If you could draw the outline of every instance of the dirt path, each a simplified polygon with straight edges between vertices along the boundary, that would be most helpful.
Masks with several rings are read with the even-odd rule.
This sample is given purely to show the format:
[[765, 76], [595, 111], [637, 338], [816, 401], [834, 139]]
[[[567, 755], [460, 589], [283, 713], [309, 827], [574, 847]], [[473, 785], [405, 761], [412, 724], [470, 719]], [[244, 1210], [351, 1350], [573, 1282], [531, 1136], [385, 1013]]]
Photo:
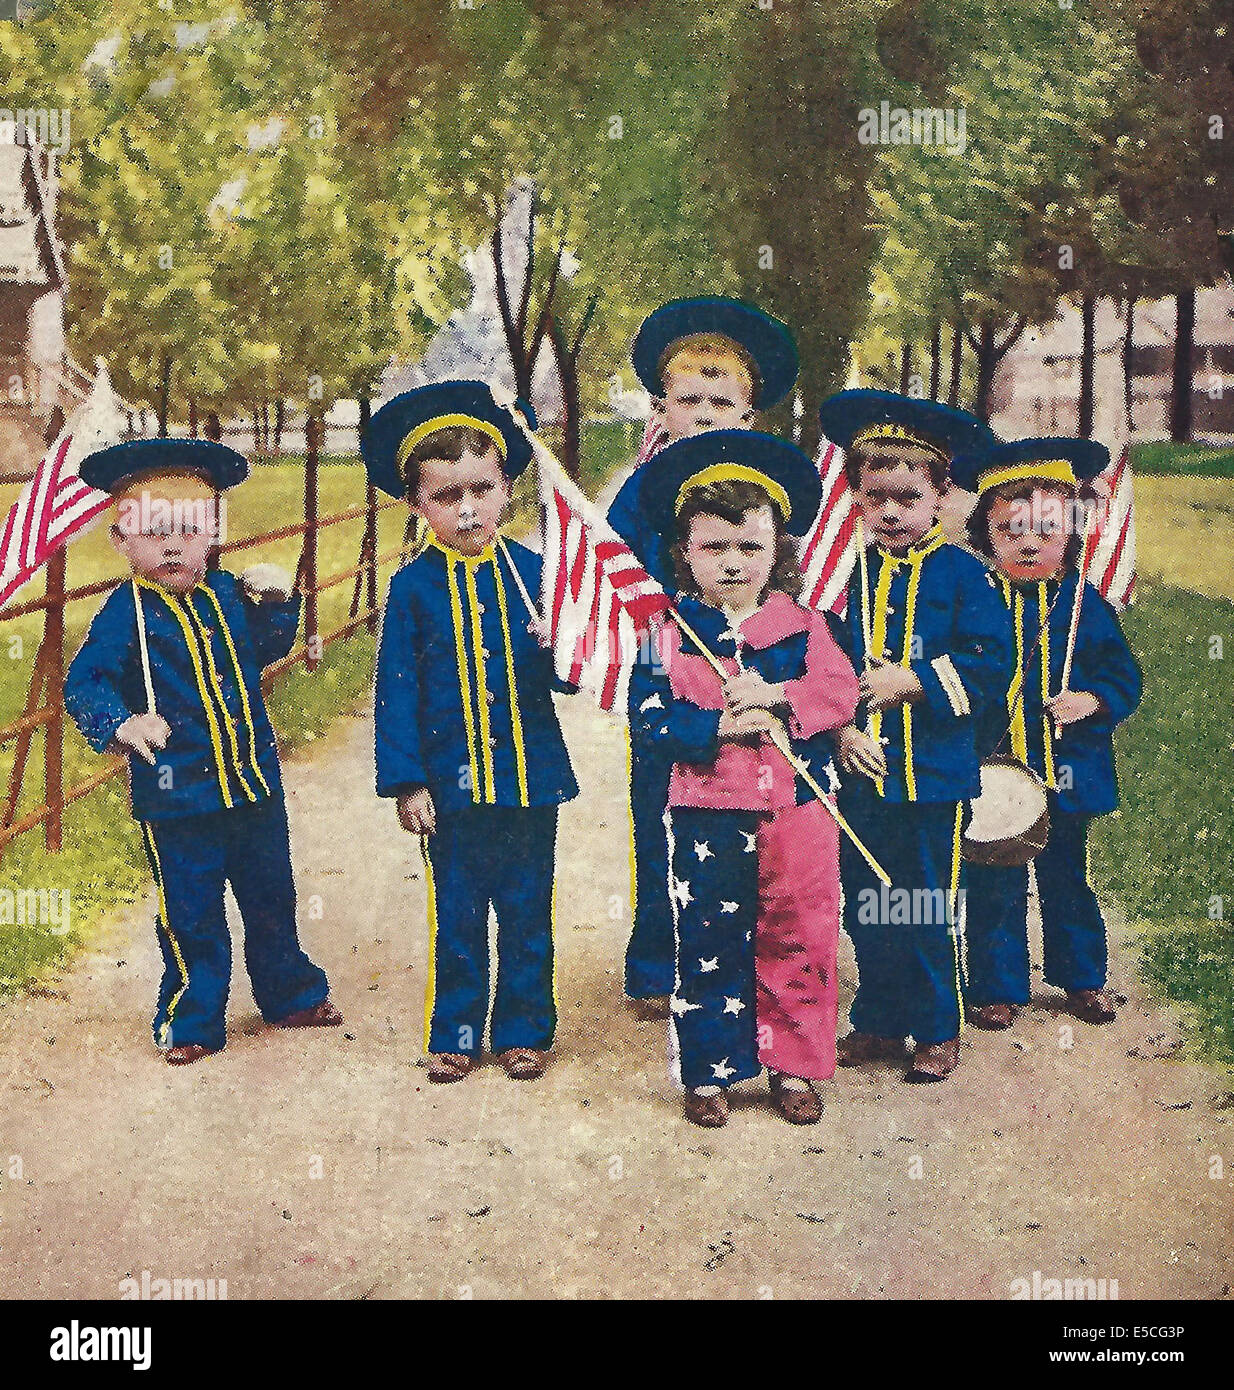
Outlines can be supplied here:
[[1229, 1297], [1234, 1113], [1213, 1103], [1234, 1079], [1171, 1056], [1171, 1020], [1143, 1003], [1125, 952], [1116, 952], [1115, 981], [1132, 999], [1112, 1028], [1074, 1027], [1074, 1047], [1059, 1047], [1063, 1018], [1042, 1005], [1005, 1034], [975, 1036], [954, 1079], [941, 1087], [911, 1088], [886, 1068], [839, 1074], [819, 1127], [793, 1130], [767, 1109], [763, 1087], [745, 1086], [728, 1129], [712, 1134], [687, 1125], [666, 1073], [664, 1025], [636, 1022], [621, 1001], [620, 962], [626, 925], [609, 919], [609, 896], [626, 888], [621, 731], [576, 700], [563, 713], [586, 793], [564, 815], [558, 906], [560, 1041], [555, 1067], [541, 1084], [516, 1084], [488, 1065], [457, 1087], [430, 1089], [418, 1064], [423, 1023], [425, 890], [415, 845], [371, 792], [371, 720], [347, 718], [310, 760], [292, 761], [287, 773], [302, 906], [320, 894], [323, 916], [302, 929], [347, 1016], [346, 1036], [263, 1031], [242, 976], [236, 980], [228, 1051], [192, 1069], [168, 1069], [150, 1046], [148, 1022], [158, 967], [148, 902], [44, 994], [0, 1008], [0, 1290], [13, 1297], [116, 1297], [123, 1277], [226, 1279], [228, 1297], [691, 1296], [1007, 1296], [1016, 1278], [1117, 1278], [1120, 1297]]

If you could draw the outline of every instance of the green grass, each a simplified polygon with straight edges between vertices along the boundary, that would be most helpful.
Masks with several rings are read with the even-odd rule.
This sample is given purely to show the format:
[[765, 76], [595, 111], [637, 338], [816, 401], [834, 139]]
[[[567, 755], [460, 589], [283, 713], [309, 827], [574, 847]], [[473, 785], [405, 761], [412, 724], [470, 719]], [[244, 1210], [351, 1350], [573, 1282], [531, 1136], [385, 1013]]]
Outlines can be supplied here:
[[[1112, 894], [1139, 933], [1142, 972], [1156, 992], [1182, 1006], [1190, 1040], [1197, 1052], [1225, 1065], [1234, 1064], [1234, 894], [1229, 871], [1229, 847], [1234, 841], [1234, 742], [1228, 721], [1234, 702], [1234, 603], [1161, 584], [1144, 584], [1138, 601], [1124, 616], [1124, 627], [1145, 673], [1145, 697], [1139, 710], [1116, 734], [1122, 800], [1119, 811], [1096, 822], [1093, 835], [1093, 873], [1100, 892]], [[1221, 638], [1225, 659], [1211, 659], [1210, 640]], [[1223, 921], [1210, 918], [1210, 904], [1223, 897]]]
[[1152, 441], [1135, 444], [1132, 449], [1131, 462], [1135, 475], [1179, 475], [1229, 478], [1234, 477], [1234, 448], [1215, 449], [1196, 444], [1182, 444], [1169, 441]]

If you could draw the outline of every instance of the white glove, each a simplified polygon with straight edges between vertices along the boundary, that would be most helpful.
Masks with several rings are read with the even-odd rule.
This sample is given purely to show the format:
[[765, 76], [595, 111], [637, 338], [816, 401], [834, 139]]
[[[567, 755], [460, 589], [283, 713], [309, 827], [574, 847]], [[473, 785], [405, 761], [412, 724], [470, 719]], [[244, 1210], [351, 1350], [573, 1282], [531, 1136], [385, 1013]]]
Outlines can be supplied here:
[[260, 563], [247, 568], [241, 575], [241, 580], [248, 595], [253, 602], [284, 602], [290, 597], [294, 584], [293, 576], [278, 564]]

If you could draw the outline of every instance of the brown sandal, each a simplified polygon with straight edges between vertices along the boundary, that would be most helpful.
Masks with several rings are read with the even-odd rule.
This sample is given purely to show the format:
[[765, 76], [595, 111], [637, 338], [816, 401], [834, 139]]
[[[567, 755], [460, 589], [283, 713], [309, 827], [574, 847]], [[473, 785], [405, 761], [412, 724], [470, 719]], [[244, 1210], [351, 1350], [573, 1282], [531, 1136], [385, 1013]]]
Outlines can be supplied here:
[[330, 999], [327, 998], [311, 1008], [298, 1011], [276, 1021], [275, 1026], [282, 1028], [330, 1027], [340, 1026], [343, 1022], [343, 1016]]
[[219, 1049], [212, 1049], [199, 1044], [184, 1044], [168, 1048], [164, 1054], [166, 1063], [170, 1065], [190, 1065], [208, 1056], [215, 1054]]
[[947, 1078], [958, 1064], [960, 1052], [960, 1041], [958, 1037], [936, 1044], [918, 1047], [915, 1052], [911, 1069], [906, 1073], [905, 1081], [916, 1084], [939, 1082]]
[[904, 1054], [904, 1042], [902, 1038], [894, 1038], [854, 1031], [837, 1041], [837, 1063], [843, 1067], [853, 1067], [877, 1060], [899, 1060]]
[[431, 1083], [444, 1084], [459, 1081], [469, 1074], [475, 1064], [473, 1058], [466, 1054], [430, 1054], [428, 1060], [428, 1078]]
[[1112, 997], [1106, 989], [1094, 989], [1069, 992], [1067, 996], [1068, 1006], [1073, 1015], [1083, 1021], [1093, 1024], [1106, 1024], [1116, 1019], [1116, 1008]]
[[818, 1123], [823, 1113], [824, 1103], [808, 1083], [806, 1090], [784, 1087], [782, 1075], [773, 1072], [768, 1079], [774, 1105], [783, 1118], [791, 1124], [804, 1125]]
[[729, 1108], [726, 1094], [722, 1091], [716, 1094], [703, 1096], [687, 1090], [684, 1097], [684, 1113], [687, 1120], [702, 1127], [715, 1128], [725, 1126], [729, 1116]]
[[504, 1051], [498, 1055], [497, 1060], [511, 1079], [522, 1080], [538, 1079], [544, 1075], [547, 1061], [547, 1053], [529, 1048], [512, 1048]]
[[972, 1008], [968, 1011], [968, 1017], [971, 1023], [980, 1028], [992, 1031], [999, 1031], [1011, 1028], [1018, 1014], [1018, 1007], [1004, 1003], [994, 1003]]

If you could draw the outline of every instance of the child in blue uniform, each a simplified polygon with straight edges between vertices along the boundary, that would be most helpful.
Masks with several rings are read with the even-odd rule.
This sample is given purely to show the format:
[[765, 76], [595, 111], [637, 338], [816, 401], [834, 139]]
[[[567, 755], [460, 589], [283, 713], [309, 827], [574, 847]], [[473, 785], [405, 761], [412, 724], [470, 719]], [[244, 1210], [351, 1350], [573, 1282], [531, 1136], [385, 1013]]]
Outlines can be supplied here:
[[552, 910], [557, 807], [578, 792], [551, 697], [559, 685], [526, 601], [539, 591], [541, 558], [497, 533], [512, 483], [530, 462], [531, 446], [510, 413], [495, 404], [490, 389], [481, 382], [442, 382], [396, 397], [377, 412], [360, 447], [372, 482], [392, 496], [405, 497], [427, 525], [424, 547], [391, 581], [379, 646], [375, 704], [377, 793], [395, 799], [402, 828], [423, 837], [429, 876], [429, 971], [425, 1042], [431, 1082], [456, 1082], [471, 1072], [482, 1050], [489, 1000], [489, 904], [498, 918], [498, 965], [490, 1028], [492, 1050], [509, 1076], [526, 1080], [542, 1076], [556, 1028]]
[[[636, 374], [653, 399], [653, 407], [664, 427], [666, 445], [714, 429], [750, 428], [756, 412], [771, 408], [786, 396], [796, 381], [798, 362], [794, 339], [784, 324], [750, 305], [724, 297], [702, 297], [668, 302], [647, 317], [635, 337], [631, 354]], [[627, 996], [643, 1001], [646, 1017], [661, 1016], [674, 985], [673, 915], [667, 892], [668, 864], [664, 818], [672, 762], [648, 747], [631, 750], [631, 789], [633, 924], [624, 964]], [[639, 503], [645, 465], [630, 473], [608, 508], [607, 519], [655, 578], [675, 591], [676, 581], [666, 539], [651, 528]]]
[[840, 733], [837, 743], [846, 777], [838, 801], [857, 835], [876, 853], [893, 882], [886, 891], [848, 842], [840, 845], [845, 925], [855, 947], [860, 985], [850, 1013], [854, 1031], [841, 1042], [841, 1065], [902, 1056], [907, 1034], [916, 1046], [908, 1081], [940, 1082], [957, 1066], [962, 1018], [959, 951], [954, 918], [960, 882], [960, 840], [963, 803], [979, 791], [979, 761], [974, 739], [978, 717], [1006, 690], [1011, 656], [1008, 613], [981, 561], [945, 540], [937, 519], [950, 460], [957, 448], [994, 442], [990, 430], [973, 416], [934, 402], [871, 390], [852, 390], [831, 397], [819, 410], [824, 434], [843, 447], [868, 549], [850, 581], [845, 619], [835, 625], [842, 646], [860, 673], [862, 703], [855, 722]]
[[[1045, 981], [1066, 990], [1070, 1010], [1086, 1022], [1103, 1023], [1115, 1018], [1115, 1003], [1106, 988], [1107, 950], [1105, 924], [1088, 876], [1088, 831], [1093, 817], [1113, 811], [1119, 803], [1112, 738], [1114, 728], [1134, 711], [1141, 697], [1141, 674], [1112, 608], [1092, 584], [1083, 589], [1067, 690], [1060, 689], [1078, 581], [1076, 562], [1082, 545], [1077, 502], [1081, 487], [1108, 466], [1108, 450], [1089, 439], [1025, 439], [958, 457], [953, 471], [957, 484], [979, 496], [968, 525], [972, 544], [997, 565], [1000, 593], [1012, 617], [1018, 668], [1002, 702], [989, 706], [979, 734], [982, 755], [1006, 750], [1030, 767], [1046, 785], [1050, 824], [1047, 844], [1034, 861], [1041, 916]], [[1008, 1028], [1031, 996], [1027, 921], [1028, 867], [967, 866], [967, 997], [971, 1021], [990, 1030]]]
[[259, 565], [239, 578], [205, 566], [218, 532], [202, 521], [216, 517], [216, 492], [242, 482], [249, 468], [239, 453], [207, 441], [154, 439], [113, 446], [86, 458], [80, 472], [85, 483], [118, 495], [112, 539], [131, 564], [134, 578], [113, 591], [94, 620], [65, 680], [65, 707], [96, 751], [114, 748], [130, 754], [132, 811], [138, 821], [159, 894], [158, 937], [165, 964], [154, 1021], [155, 1038], [171, 1064], [189, 1064], [223, 1048], [232, 945], [224, 910], [224, 887], [230, 882], [244, 922], [246, 963], [258, 1007], [266, 1021], [285, 1027], [338, 1025], [343, 1019], [328, 997], [327, 978], [298, 945], [292, 868], [277, 749], [260, 690], [261, 669], [292, 649], [299, 618], [299, 598], [290, 596], [290, 579]]

